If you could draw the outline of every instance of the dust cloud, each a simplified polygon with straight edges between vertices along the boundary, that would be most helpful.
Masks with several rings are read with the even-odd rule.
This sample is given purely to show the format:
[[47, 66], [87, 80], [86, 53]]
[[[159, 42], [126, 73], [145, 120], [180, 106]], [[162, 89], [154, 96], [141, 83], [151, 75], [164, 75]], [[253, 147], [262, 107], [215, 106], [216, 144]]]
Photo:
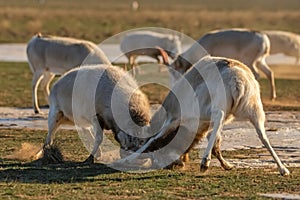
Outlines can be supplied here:
[[25, 142], [21, 144], [21, 148], [16, 150], [11, 154], [5, 157], [5, 158], [9, 159], [13, 159], [23, 161], [29, 161], [33, 160], [34, 156], [39, 152], [42, 147], [42, 145], [33, 144]]

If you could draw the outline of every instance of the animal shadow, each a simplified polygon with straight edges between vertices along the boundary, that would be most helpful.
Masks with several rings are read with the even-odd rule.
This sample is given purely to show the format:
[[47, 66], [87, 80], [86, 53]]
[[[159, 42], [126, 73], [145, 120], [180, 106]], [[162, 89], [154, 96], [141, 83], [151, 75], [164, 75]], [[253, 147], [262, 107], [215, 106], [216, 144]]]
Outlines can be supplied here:
[[50, 164], [45, 165], [37, 161], [26, 163], [15, 162], [11, 160], [2, 159], [0, 163], [0, 182], [7, 182], [14, 181], [12, 182], [31, 183], [40, 183], [44, 184], [55, 183], [81, 182], [93, 181], [93, 177], [103, 174], [110, 174], [118, 172], [118, 171], [109, 167], [104, 164], [99, 163], [89, 164], [85, 164], [81, 162], [67, 161], [62, 162], [64, 163]]

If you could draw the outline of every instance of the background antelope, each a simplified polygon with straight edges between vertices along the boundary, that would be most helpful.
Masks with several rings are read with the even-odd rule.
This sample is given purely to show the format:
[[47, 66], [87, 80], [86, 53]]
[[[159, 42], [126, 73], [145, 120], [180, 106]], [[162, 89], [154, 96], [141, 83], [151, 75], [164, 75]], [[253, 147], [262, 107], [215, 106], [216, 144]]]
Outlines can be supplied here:
[[38, 103], [37, 93], [39, 84], [41, 83], [44, 93], [44, 97], [48, 103], [49, 90], [49, 86], [51, 81], [55, 75], [60, 75], [75, 67], [77, 67], [83, 64], [95, 64], [99, 63], [110, 64], [110, 62], [101, 49], [98, 48], [96, 44], [88, 41], [71, 38], [54, 36], [44, 36], [40, 33], [32, 37], [27, 46], [27, 53], [28, 61], [30, 68], [33, 73], [32, 86], [32, 99], [34, 111], [35, 113], [39, 113], [40, 111]]

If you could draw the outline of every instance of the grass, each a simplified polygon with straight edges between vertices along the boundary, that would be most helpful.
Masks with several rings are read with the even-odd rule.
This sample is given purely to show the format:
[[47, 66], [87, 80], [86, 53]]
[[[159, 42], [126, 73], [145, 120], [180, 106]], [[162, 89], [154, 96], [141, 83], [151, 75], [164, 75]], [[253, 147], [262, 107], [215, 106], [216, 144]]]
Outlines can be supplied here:
[[94, 0], [84, 1], [86, 2], [78, 1], [57, 0], [45, 1], [43, 5], [36, 1], [26, 0], [21, 2], [17, 0], [9, 1], [1, 0], [0, 3], [1, 8], [0, 13], [0, 42], [26, 42], [37, 32], [65, 36], [70, 36], [90, 40], [99, 43], [109, 37], [129, 29], [151, 26], [169, 28], [186, 34], [196, 39], [206, 32], [214, 29], [236, 27], [245, 27], [259, 30], [272, 29], [280, 29], [300, 33], [299, 23], [300, 12], [299, 14], [300, 4], [297, 0], [280, 1], [281, 0], [247, 1], [230, 0], [224, 4], [222, 0], [215, 0], [211, 1], [207, 0], [198, 1], [194, 0], [183, 1], [179, 0], [173, 0], [171, 6], [169, 1], [163, 1], [155, 0], [150, 2], [146, 0], [140, 0], [140, 10], [136, 12], [131, 11], [130, 6], [131, 0], [114, 0], [106, 2]]
[[0, 105], [3, 106], [23, 107], [27, 107], [32, 105], [31, 100], [31, 84], [32, 74], [27, 63], [1, 63], [0, 70], [0, 77], [1, 75], [0, 84], [4, 87], [1, 87], [0, 92], [1, 97], [0, 98]]
[[[263, 193], [280, 193], [299, 194], [300, 168], [289, 168], [292, 176], [286, 177], [280, 176], [275, 165], [271, 168], [237, 168], [230, 171], [225, 171], [218, 166], [212, 166], [206, 174], [199, 173], [199, 158], [196, 149], [191, 154], [191, 161], [184, 170], [177, 169], [173, 170], [161, 170], [145, 173], [129, 173], [117, 171], [99, 163], [89, 166], [79, 164], [88, 157], [88, 153], [84, 147], [75, 131], [61, 130], [56, 134], [56, 140], [67, 162], [65, 164], [41, 166], [29, 160], [28, 154], [35, 149], [41, 147], [46, 134], [45, 130], [17, 129], [0, 129], [0, 185], [1, 189], [0, 194], [1, 199], [102, 199], [106, 198], [115, 199], [222, 199], [238, 199], [242, 198], [253, 199], [267, 199], [258, 194]], [[27, 107], [31, 106], [31, 99], [30, 84], [32, 76], [27, 63], [2, 63], [0, 65], [1, 80], [0, 78], [0, 106], [10, 106]], [[297, 74], [297, 66], [274, 66], [274, 70], [277, 77], [276, 83], [278, 94], [278, 101], [265, 103], [265, 109], [299, 110], [299, 98]], [[166, 86], [169, 77], [164, 73], [157, 73], [158, 69], [145, 64], [141, 75], [136, 78], [143, 84], [142, 88], [149, 97], [152, 103], [160, 103], [169, 89], [156, 84], [144, 84], [159, 81]], [[225, 151], [223, 156], [227, 159], [260, 159], [260, 154], [267, 154], [265, 149], [254, 150]], [[261, 85], [264, 101], [268, 98], [269, 93], [267, 80], [261, 79]], [[16, 154], [24, 144], [30, 144], [28, 152]], [[293, 79], [286, 79], [288, 70], [293, 75]], [[23, 155], [20, 157], [9, 157], [9, 155]], [[285, 71], [284, 76], [279, 72]]]
[[[32, 74], [27, 63], [20, 63], [0, 62], [0, 73], [1, 77], [0, 82], [1, 86], [0, 91], [0, 106], [27, 107], [32, 106], [31, 99], [31, 84]], [[281, 65], [283, 66], [275, 66], [274, 71], [276, 78], [277, 100], [274, 102], [269, 101], [269, 88], [268, 81], [263, 78], [260, 81], [263, 101], [265, 105], [266, 110], [282, 109], [285, 110], [299, 110], [300, 106], [299, 85], [299, 66]], [[167, 72], [159, 73], [157, 68], [155, 68], [150, 65], [144, 65], [142, 68], [142, 75], [137, 76], [137, 80], [142, 84], [142, 90], [146, 93], [149, 98], [151, 103], [161, 103], [168, 92], [168, 87], [169, 81]], [[41, 106], [46, 104], [42, 91], [39, 91], [39, 100]], [[293, 79], [288, 79], [289, 75], [293, 77]], [[280, 77], [283, 71], [283, 78]], [[160, 84], [151, 84], [154, 82]]]
[[[1, 199], [11, 198], [32, 199], [100, 199], [104, 198], [117, 199], [193, 199], [235, 199], [239, 198], [256, 199], [265, 199], [258, 194], [261, 193], [282, 193], [299, 194], [300, 168], [290, 168], [292, 174], [288, 177], [283, 177], [279, 175], [276, 168], [243, 169], [239, 168], [229, 171], [225, 171], [218, 167], [211, 167], [208, 172], [204, 174], [200, 173], [198, 168], [199, 159], [195, 150], [192, 154], [192, 160], [185, 170], [176, 169], [174, 170], [161, 170], [145, 173], [126, 173], [117, 171], [100, 164], [95, 164], [91, 166], [80, 165], [79, 162], [83, 161], [88, 155], [81, 143], [75, 131], [61, 130], [57, 133], [57, 140], [65, 158], [70, 163], [66, 164], [43, 166], [39, 166], [26, 161], [21, 162], [20, 160], [4, 158], [8, 155], [19, 149], [22, 143], [30, 143], [37, 146], [41, 144], [46, 133], [45, 131], [26, 129], [21, 130], [1, 129], [0, 134], [1, 141], [0, 152], [0, 175]], [[257, 155], [245, 150], [236, 152], [224, 152], [225, 158], [238, 158], [244, 155], [255, 159]]]

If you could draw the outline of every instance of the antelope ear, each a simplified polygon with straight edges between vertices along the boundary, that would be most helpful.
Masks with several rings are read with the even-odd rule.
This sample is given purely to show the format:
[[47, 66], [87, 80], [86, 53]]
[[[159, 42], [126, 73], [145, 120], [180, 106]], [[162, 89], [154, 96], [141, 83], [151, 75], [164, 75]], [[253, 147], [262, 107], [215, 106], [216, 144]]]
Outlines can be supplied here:
[[158, 46], [154, 47], [159, 50], [161, 56], [162, 56], [164, 64], [168, 66], [169, 65], [169, 61], [167, 52], [165, 50]]

